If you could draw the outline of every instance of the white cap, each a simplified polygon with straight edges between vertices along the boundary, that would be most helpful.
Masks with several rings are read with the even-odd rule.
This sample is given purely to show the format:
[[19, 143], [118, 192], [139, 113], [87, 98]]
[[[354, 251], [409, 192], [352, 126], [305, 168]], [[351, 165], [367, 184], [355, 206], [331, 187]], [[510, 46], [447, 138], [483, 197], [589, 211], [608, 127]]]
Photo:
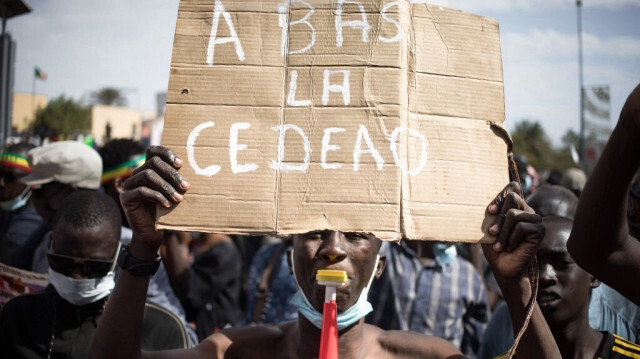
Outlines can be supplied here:
[[100, 155], [94, 149], [83, 143], [75, 141], [64, 141], [57, 142], [30, 150], [27, 155], [27, 160], [32, 170], [30, 174], [19, 179], [24, 183], [30, 185], [41, 185], [55, 181], [60, 183], [67, 184], [86, 189], [99, 189], [102, 172], [102, 161]]

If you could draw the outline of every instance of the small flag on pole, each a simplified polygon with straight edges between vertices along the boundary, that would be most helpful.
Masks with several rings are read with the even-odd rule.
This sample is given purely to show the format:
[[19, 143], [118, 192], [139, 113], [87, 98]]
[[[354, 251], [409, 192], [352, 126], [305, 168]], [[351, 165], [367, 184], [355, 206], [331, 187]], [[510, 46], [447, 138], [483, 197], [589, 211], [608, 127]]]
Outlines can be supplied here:
[[37, 67], [35, 67], [34, 72], [35, 79], [36, 78], [42, 80], [46, 80], [48, 76], [47, 73], [46, 73]]

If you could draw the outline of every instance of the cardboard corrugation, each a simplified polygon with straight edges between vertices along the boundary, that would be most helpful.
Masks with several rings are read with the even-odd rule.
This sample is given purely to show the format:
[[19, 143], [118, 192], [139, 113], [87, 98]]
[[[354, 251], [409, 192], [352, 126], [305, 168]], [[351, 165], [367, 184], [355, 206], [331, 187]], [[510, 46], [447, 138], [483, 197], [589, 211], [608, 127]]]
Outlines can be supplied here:
[[[485, 207], [508, 182], [506, 144], [491, 131], [487, 122], [504, 122], [504, 98], [498, 24], [493, 20], [432, 5], [370, 0], [361, 1], [370, 27], [368, 43], [362, 41], [362, 30], [343, 26], [342, 46], [338, 46], [336, 21], [339, 1], [295, 1], [288, 5], [283, 1], [181, 0], [177, 22], [167, 101], [163, 143], [185, 160], [182, 172], [192, 183], [183, 203], [169, 210], [158, 207], [157, 228], [242, 234], [286, 235], [324, 229], [373, 233], [383, 240], [414, 239], [476, 242], [493, 240], [486, 233]], [[216, 44], [211, 62], [209, 43], [216, 6], [225, 8], [243, 50], [244, 60], [240, 60], [233, 41]], [[401, 170], [419, 167], [423, 142], [406, 131], [398, 131], [395, 148], [390, 140], [395, 129], [405, 126], [425, 136], [426, 164], [418, 174]], [[286, 131], [284, 152], [279, 154], [279, 125], [294, 125], [306, 135], [310, 148], [295, 130]], [[342, 9], [343, 22], [362, 20], [359, 6], [349, 1]], [[242, 173], [233, 173], [230, 147], [236, 146], [237, 165], [255, 165], [258, 169]], [[341, 85], [348, 70], [349, 96], [339, 91], [325, 92], [325, 75], [331, 85]], [[224, 14], [219, 13], [217, 39], [233, 36]], [[287, 171], [271, 168], [280, 156], [287, 166], [304, 166], [304, 171]], [[202, 129], [195, 138], [192, 156], [188, 155], [187, 144], [198, 125]], [[323, 153], [324, 132], [332, 127], [331, 133], [329, 150]], [[365, 130], [383, 162], [368, 151]], [[210, 165], [219, 166], [219, 172], [210, 176], [199, 174]], [[315, 30], [315, 44], [303, 53], [297, 53], [311, 42], [310, 26]], [[236, 140], [230, 140], [231, 126], [241, 126]], [[399, 41], [386, 43], [400, 31]], [[280, 49], [284, 38], [287, 55]], [[360, 147], [355, 146], [357, 137], [363, 139]], [[361, 150], [358, 162], [353, 155]]]

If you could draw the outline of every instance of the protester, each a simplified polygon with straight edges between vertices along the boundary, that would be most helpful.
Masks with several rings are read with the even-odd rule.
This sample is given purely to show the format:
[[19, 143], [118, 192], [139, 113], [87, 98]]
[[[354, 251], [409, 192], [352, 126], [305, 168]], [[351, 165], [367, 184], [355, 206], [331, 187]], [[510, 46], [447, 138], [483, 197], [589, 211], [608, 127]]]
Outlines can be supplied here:
[[[573, 219], [578, 201], [578, 198], [569, 190], [561, 186], [555, 185], [547, 185], [540, 188], [526, 199], [526, 203], [538, 214], [544, 218], [548, 216], [556, 216]], [[495, 309], [483, 335], [482, 342], [478, 355], [478, 359], [491, 359], [508, 350], [514, 341], [513, 329], [511, 325], [511, 320], [508, 309], [505, 303], [500, 303]]]
[[464, 354], [471, 357], [475, 356], [480, 345], [484, 328], [488, 321], [488, 308], [483, 280], [473, 266], [466, 260], [458, 256], [454, 245], [429, 241], [403, 241], [399, 244], [393, 243], [383, 243], [381, 253], [387, 257], [385, 269], [379, 279], [374, 282], [369, 297], [374, 309], [366, 318], [366, 322], [377, 326], [385, 330], [409, 330], [445, 339], [454, 345]]
[[[145, 151], [143, 146], [139, 142], [129, 139], [115, 139], [108, 142], [102, 147], [98, 149], [102, 162], [101, 186], [106, 194], [117, 201], [119, 201], [119, 195], [122, 191], [122, 186], [124, 182], [133, 172], [137, 168], [143, 164], [145, 160]], [[131, 231], [126, 220], [122, 207], [120, 205], [120, 209], [126, 234], [123, 239], [125, 244], [130, 241]]]
[[[133, 172], [137, 168], [145, 162], [145, 152], [143, 147], [139, 142], [129, 139], [115, 139], [108, 142], [102, 147], [97, 149], [102, 161], [101, 187], [106, 194], [119, 204], [119, 196], [123, 189], [123, 183]], [[162, 262], [157, 272], [150, 281], [147, 296], [147, 300], [164, 308], [181, 318], [190, 338], [192, 344], [196, 345], [199, 341], [196, 333], [186, 320], [185, 311], [179, 300], [172, 289], [167, 272]], [[123, 245], [127, 245], [131, 242], [132, 233], [121, 205], [117, 205], [121, 214], [122, 223], [120, 239]]]
[[[293, 250], [290, 256], [290, 264], [299, 287], [295, 300], [301, 314], [296, 321], [271, 326], [261, 325], [250, 327], [228, 329], [210, 336], [193, 350], [161, 353], [145, 353], [146, 357], [180, 358], [255, 357], [277, 354], [283, 357], [311, 358], [317, 355], [320, 338], [318, 319], [324, 300], [324, 288], [315, 282], [314, 275], [318, 269], [340, 269], [346, 271], [350, 279], [348, 285], [338, 288], [339, 353], [341, 358], [360, 357], [427, 357], [448, 358], [461, 357], [460, 352], [444, 340], [410, 332], [396, 331], [386, 332], [365, 323], [363, 317], [371, 310], [366, 298], [371, 277], [379, 275], [385, 261], [377, 255], [381, 241], [372, 235], [360, 233], [345, 233], [323, 230], [293, 236]], [[162, 233], [156, 231], [154, 226], [156, 204], [167, 208], [182, 200], [189, 184], [177, 170], [183, 163], [170, 150], [160, 147], [151, 147], [147, 153], [147, 162], [126, 181], [121, 200], [134, 234], [131, 244], [125, 251], [124, 268], [102, 318], [92, 346], [91, 357], [96, 358], [137, 358], [141, 355], [139, 347], [143, 304], [149, 277], [154, 271], [158, 248], [162, 239]], [[488, 215], [499, 215], [489, 231], [498, 236], [498, 243], [483, 247], [513, 313], [515, 327], [520, 327], [524, 320], [526, 304], [530, 295], [530, 280], [522, 275], [545, 231], [539, 219], [515, 193], [518, 184], [512, 183], [488, 207]], [[534, 305], [532, 319], [521, 343], [521, 358], [558, 358], [559, 354], [538, 307]]]
[[[90, 344], [103, 309], [114, 286], [114, 271], [120, 246], [120, 215], [116, 204], [107, 196], [90, 191], [79, 191], [70, 195], [63, 201], [52, 223], [52, 235], [48, 254], [50, 283], [44, 292], [19, 296], [8, 301], [0, 312], [0, 352], [4, 358], [87, 358]], [[144, 297], [141, 304], [142, 324], [142, 347], [149, 349], [185, 348], [188, 344], [186, 333], [177, 317], [155, 305], [144, 305]]]
[[249, 287], [246, 312], [245, 313], [245, 323], [263, 324], [270, 323], [278, 323], [297, 319], [298, 313], [296, 307], [290, 304], [290, 300], [295, 294], [297, 290], [295, 280], [290, 273], [287, 263], [287, 253], [292, 247], [292, 237], [287, 237], [273, 243], [263, 245], [254, 256], [249, 272]]
[[546, 181], [545, 179], [546, 184], [551, 185], [561, 185], [562, 177], [562, 173], [556, 169], [551, 169], [546, 177]]
[[569, 252], [578, 265], [625, 296], [636, 304], [640, 306], [640, 286], [634, 278], [640, 277], [640, 242], [629, 234], [628, 199], [631, 182], [640, 167], [640, 85], [629, 96], [623, 108], [618, 122], [598, 162], [584, 188], [576, 213], [573, 229], [567, 245]]
[[[32, 172], [20, 179], [25, 184], [36, 187], [33, 191], [33, 201], [36, 211], [41, 217], [46, 226], [50, 230], [55, 211], [59, 209], [63, 200], [69, 195], [75, 192], [84, 190], [95, 191], [99, 188], [102, 169], [102, 162], [97, 152], [85, 144], [75, 141], [61, 141], [35, 148], [28, 152], [27, 159]], [[38, 273], [46, 273], [48, 269], [47, 252], [50, 240], [50, 234], [46, 232], [35, 251], [31, 270]]]
[[540, 273], [539, 282], [538, 302], [541, 310], [551, 330], [563, 358], [599, 358], [632, 359], [640, 357], [640, 346], [630, 342], [612, 333], [599, 331], [590, 327], [588, 313], [591, 290], [599, 285], [599, 281], [579, 267], [573, 260], [567, 251], [566, 244], [573, 224], [571, 220], [560, 217], [551, 216], [543, 218], [546, 230], [545, 238], [539, 248], [537, 254]]
[[537, 183], [534, 182], [537, 181], [537, 173], [533, 167], [529, 164], [526, 156], [518, 154], [514, 154], [513, 158], [515, 163], [518, 170], [518, 175], [519, 175], [523, 193], [525, 199], [532, 193], [535, 191]]
[[249, 284], [250, 280], [249, 276], [250, 268], [253, 262], [255, 256], [261, 248], [273, 242], [273, 237], [262, 235], [232, 235], [231, 237], [239, 249], [242, 257], [242, 284], [240, 296], [241, 310], [245, 313], [247, 313], [247, 308], [246, 306], [248, 302], [249, 294], [252, 289]]
[[0, 262], [20, 269], [31, 270], [34, 250], [47, 230], [43, 228], [42, 219], [37, 213], [30, 198], [32, 194], [31, 187], [18, 180], [31, 172], [26, 157], [27, 152], [35, 146], [24, 142], [11, 145], [0, 156]]
[[[614, 333], [625, 339], [635, 342], [640, 338], [640, 309], [612, 289], [605, 285], [601, 285], [592, 290], [588, 311], [589, 325], [596, 330]], [[574, 218], [578, 200], [574, 193], [562, 186], [542, 186], [526, 200], [528, 205], [544, 218], [549, 217], [563, 217], [570, 220]], [[484, 334], [482, 343], [478, 358], [483, 359], [493, 358], [497, 355], [506, 351], [513, 341], [512, 329], [507, 308], [503, 306], [498, 306], [491, 319]]]
[[545, 185], [540, 188], [526, 200], [527, 204], [538, 214], [543, 217], [550, 216], [558, 216], [567, 218], [573, 220], [578, 202], [578, 197], [572, 192], [566, 188], [558, 185]]
[[201, 233], [197, 245], [193, 250], [193, 262], [189, 263], [181, 250], [182, 246], [178, 240], [178, 236], [191, 236], [187, 232], [165, 232], [165, 239], [166, 255], [163, 260], [166, 266], [168, 277], [173, 289], [186, 311], [186, 319], [194, 324], [199, 340], [203, 340], [210, 335], [225, 328], [239, 324], [242, 320], [242, 314], [239, 305], [239, 299], [242, 275], [242, 262], [239, 250], [228, 236], [220, 234]]

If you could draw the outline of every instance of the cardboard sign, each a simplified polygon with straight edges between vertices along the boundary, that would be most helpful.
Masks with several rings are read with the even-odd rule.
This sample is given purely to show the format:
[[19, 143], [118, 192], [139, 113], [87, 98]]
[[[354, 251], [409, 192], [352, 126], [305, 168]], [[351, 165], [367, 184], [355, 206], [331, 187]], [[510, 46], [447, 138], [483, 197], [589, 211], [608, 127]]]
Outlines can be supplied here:
[[384, 240], [415, 239], [476, 242], [487, 239], [483, 227], [486, 206], [508, 182], [506, 144], [491, 131], [489, 121], [502, 123], [504, 119], [504, 96], [498, 25], [496, 21], [436, 6], [389, 0], [285, 0], [263, 1], [215, 0], [181, 0], [176, 28], [162, 143], [176, 152], [185, 162], [183, 173], [192, 185], [183, 203], [169, 210], [158, 208], [157, 228], [243, 234], [286, 235], [324, 229], [372, 233]]

